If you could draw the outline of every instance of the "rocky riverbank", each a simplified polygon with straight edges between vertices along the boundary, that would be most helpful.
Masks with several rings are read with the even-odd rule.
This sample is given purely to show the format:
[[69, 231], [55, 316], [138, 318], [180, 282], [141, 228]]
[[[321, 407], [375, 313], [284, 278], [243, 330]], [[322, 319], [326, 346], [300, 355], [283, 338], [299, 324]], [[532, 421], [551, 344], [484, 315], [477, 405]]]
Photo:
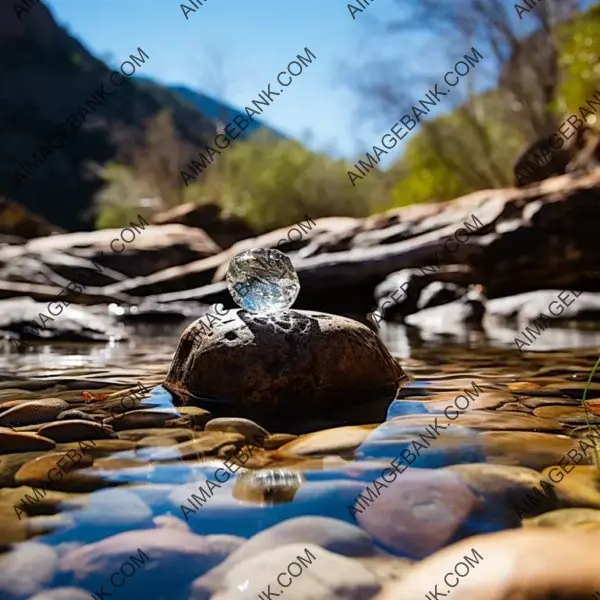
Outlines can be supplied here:
[[[229, 259], [247, 248], [277, 248], [289, 254], [300, 278], [301, 289], [296, 308], [371, 315], [373, 326], [383, 318], [399, 319], [421, 329], [440, 319], [448, 326], [469, 322], [477, 326], [492, 327], [499, 321], [515, 329], [515, 337], [542, 312], [548, 320], [597, 321], [600, 314], [599, 250], [596, 241], [596, 224], [600, 209], [600, 171], [593, 174], [556, 176], [528, 189], [485, 190], [447, 203], [411, 206], [362, 219], [342, 218], [307, 219], [282, 229], [234, 243], [224, 250], [198, 224], [204, 210], [197, 219], [189, 206], [181, 215], [158, 217], [166, 225], [150, 225], [143, 217], [119, 230], [57, 235], [26, 240], [9, 237], [0, 249], [0, 297], [14, 302], [2, 305], [2, 331], [11, 337], [21, 337], [31, 310], [24, 310], [16, 299], [28, 297], [43, 304], [55, 301], [67, 288], [80, 291], [69, 302], [92, 307], [97, 318], [129, 317], [144, 321], [199, 313], [215, 302], [233, 307], [224, 279]], [[231, 225], [231, 233], [210, 214], [205, 223], [222, 240], [232, 241], [241, 231], [238, 221]], [[551, 300], [565, 291], [586, 292], [582, 299], [566, 304], [560, 315], [548, 309]], [[67, 319], [55, 318], [39, 337], [68, 339], [73, 328], [66, 328]], [[120, 311], [108, 311], [107, 304], [118, 304]], [[481, 290], [479, 298], [472, 299], [474, 286]], [[174, 223], [177, 219], [193, 223], [195, 227]], [[73, 339], [86, 339], [79, 330]], [[532, 341], [521, 335], [524, 345]], [[107, 319], [106, 338], [111, 325]]]

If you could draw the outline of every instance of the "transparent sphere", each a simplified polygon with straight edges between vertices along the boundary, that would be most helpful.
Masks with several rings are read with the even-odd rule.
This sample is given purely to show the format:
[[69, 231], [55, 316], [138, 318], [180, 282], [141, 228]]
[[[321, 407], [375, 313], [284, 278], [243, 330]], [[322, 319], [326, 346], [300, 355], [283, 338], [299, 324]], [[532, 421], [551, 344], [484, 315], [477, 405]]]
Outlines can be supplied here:
[[292, 306], [300, 290], [299, 279], [290, 259], [281, 251], [273, 249], [250, 249], [239, 254], [230, 261], [226, 279], [231, 296], [238, 305], [249, 312], [260, 313], [270, 313], [288, 309]]

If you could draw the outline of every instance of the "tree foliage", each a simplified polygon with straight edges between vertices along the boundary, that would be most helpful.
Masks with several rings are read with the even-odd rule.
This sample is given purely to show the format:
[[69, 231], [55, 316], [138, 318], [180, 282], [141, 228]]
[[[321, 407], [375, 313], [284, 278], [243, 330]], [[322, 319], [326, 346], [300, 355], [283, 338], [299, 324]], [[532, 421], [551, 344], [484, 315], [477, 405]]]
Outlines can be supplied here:
[[133, 168], [117, 163], [111, 162], [97, 169], [97, 173], [106, 183], [95, 198], [96, 210], [96, 227], [100, 229], [105, 228], [116, 228], [136, 217], [143, 205], [145, 199], [156, 195], [157, 190], [149, 180], [141, 173]]
[[[181, 186], [182, 180], [178, 171], [179, 181], [173, 182], [173, 162], [166, 161], [165, 152], [172, 137], [164, 121], [160, 127], [151, 128], [152, 143], [147, 143], [133, 162], [133, 167], [111, 164], [99, 170], [107, 184], [95, 198], [99, 208], [98, 227], [109, 227], [123, 215], [138, 209], [142, 198], [159, 198], [157, 209], [170, 207], [181, 202], [214, 203], [221, 206], [225, 215], [235, 215], [244, 219], [257, 230], [269, 230], [288, 224], [302, 218], [307, 214], [312, 218], [331, 216], [367, 216], [373, 209], [388, 206], [391, 186], [385, 176], [378, 172], [371, 173], [353, 187], [347, 176], [348, 164], [311, 151], [298, 142], [279, 139], [262, 131], [244, 140], [237, 140], [217, 156], [197, 180], [190, 181], [187, 187]], [[165, 137], [165, 143], [161, 143], [161, 135]]]
[[299, 142], [277, 139], [265, 132], [259, 132], [244, 142], [234, 143], [223, 152], [207, 170], [201, 179], [190, 184], [184, 195], [186, 201], [198, 203], [209, 201], [218, 203], [226, 213], [241, 217], [257, 229], [272, 229], [295, 221], [307, 214], [314, 218], [329, 216], [365, 216], [370, 212], [369, 197], [376, 191], [379, 180], [375, 173], [353, 187], [346, 174], [348, 167], [344, 163], [310, 151]]
[[560, 61], [562, 73], [562, 79], [558, 101], [558, 106], [566, 112], [571, 113], [576, 112], [579, 106], [585, 106], [586, 100], [594, 97], [593, 95], [600, 90], [600, 6], [592, 6], [584, 15], [574, 19], [563, 27], [560, 33]]
[[[540, 137], [550, 135], [563, 120], [564, 107], [583, 95], [577, 88], [594, 72], [597, 56], [590, 50], [599, 38], [597, 26], [579, 14], [582, 0], [547, 0], [517, 17], [514, 3], [503, 0], [396, 0], [398, 15], [386, 16], [382, 36], [399, 41], [397, 56], [376, 57], [368, 68], [362, 68], [357, 87], [376, 105], [376, 115], [387, 114], [392, 118], [409, 112], [426, 90], [440, 80], [444, 72], [439, 65], [444, 64], [449, 70], [462, 55], [457, 49], [477, 48], [484, 58], [458, 84], [435, 115], [425, 117], [404, 147], [405, 152], [397, 164], [397, 171], [402, 174], [393, 191], [393, 205], [451, 199], [478, 189], [510, 186], [513, 180], [512, 167], [517, 156], [528, 144]], [[418, 50], [418, 57], [407, 55], [407, 36], [414, 32], [424, 32], [440, 41]], [[573, 99], [557, 103], [561, 93]], [[585, 92], [596, 82], [593, 77], [586, 86]], [[562, 67], [566, 64], [572, 65], [567, 75]], [[428, 64], [435, 64], [435, 70], [428, 71]], [[580, 25], [587, 22], [584, 31]]]

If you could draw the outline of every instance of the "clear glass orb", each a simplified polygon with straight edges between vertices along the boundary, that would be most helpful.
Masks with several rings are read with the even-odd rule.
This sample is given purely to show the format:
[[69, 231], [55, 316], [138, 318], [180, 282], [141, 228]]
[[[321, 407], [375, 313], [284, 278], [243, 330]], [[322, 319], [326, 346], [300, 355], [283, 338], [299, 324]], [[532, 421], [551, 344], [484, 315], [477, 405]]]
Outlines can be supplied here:
[[229, 290], [234, 301], [243, 309], [255, 313], [270, 313], [289, 309], [296, 299], [300, 289], [299, 279], [290, 259], [281, 251], [273, 249], [250, 249], [235, 256], [230, 262], [226, 278]]

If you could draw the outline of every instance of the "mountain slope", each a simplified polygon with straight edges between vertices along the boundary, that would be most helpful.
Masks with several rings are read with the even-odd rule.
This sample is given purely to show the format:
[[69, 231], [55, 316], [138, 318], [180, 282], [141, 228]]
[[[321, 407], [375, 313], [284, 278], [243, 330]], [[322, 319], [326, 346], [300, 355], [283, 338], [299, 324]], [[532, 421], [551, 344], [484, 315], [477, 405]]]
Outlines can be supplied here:
[[[144, 76], [144, 64], [138, 61], [135, 74], [117, 89], [109, 80], [112, 71], [58, 25], [44, 3], [34, 4], [19, 18], [15, 12], [13, 0], [0, 0], [0, 76], [3, 84], [0, 88], [0, 194], [13, 199], [57, 225], [69, 230], [92, 227], [92, 196], [99, 189], [100, 181], [89, 171], [89, 165], [117, 159], [126, 164], [136, 142], [140, 141], [148, 122], [165, 108], [171, 110], [178, 136], [186, 153], [192, 153], [213, 139], [216, 132], [215, 124], [169, 88], [135, 78]], [[47, 146], [50, 135], [66, 127], [67, 118], [76, 114], [100, 89], [102, 83], [107, 94], [104, 103], [98, 103], [93, 112], [84, 116], [79, 129], [64, 137], [63, 145], [42, 155], [42, 147]], [[131, 44], [131, 54], [137, 57], [144, 48], [144, 40]], [[132, 59], [128, 56], [117, 57], [119, 64]], [[52, 144], [59, 145], [55, 136]]]
[[[227, 104], [223, 103], [201, 93], [193, 90], [184, 86], [173, 86], [169, 88], [190, 102], [199, 110], [214, 121], [219, 121], [225, 124], [229, 123], [237, 114], [244, 113], [243, 109], [236, 109]], [[261, 130], [266, 130], [274, 136], [281, 139], [288, 139], [283, 134], [264, 124], [260, 120], [253, 118], [251, 124], [246, 131], [249, 133]]]

